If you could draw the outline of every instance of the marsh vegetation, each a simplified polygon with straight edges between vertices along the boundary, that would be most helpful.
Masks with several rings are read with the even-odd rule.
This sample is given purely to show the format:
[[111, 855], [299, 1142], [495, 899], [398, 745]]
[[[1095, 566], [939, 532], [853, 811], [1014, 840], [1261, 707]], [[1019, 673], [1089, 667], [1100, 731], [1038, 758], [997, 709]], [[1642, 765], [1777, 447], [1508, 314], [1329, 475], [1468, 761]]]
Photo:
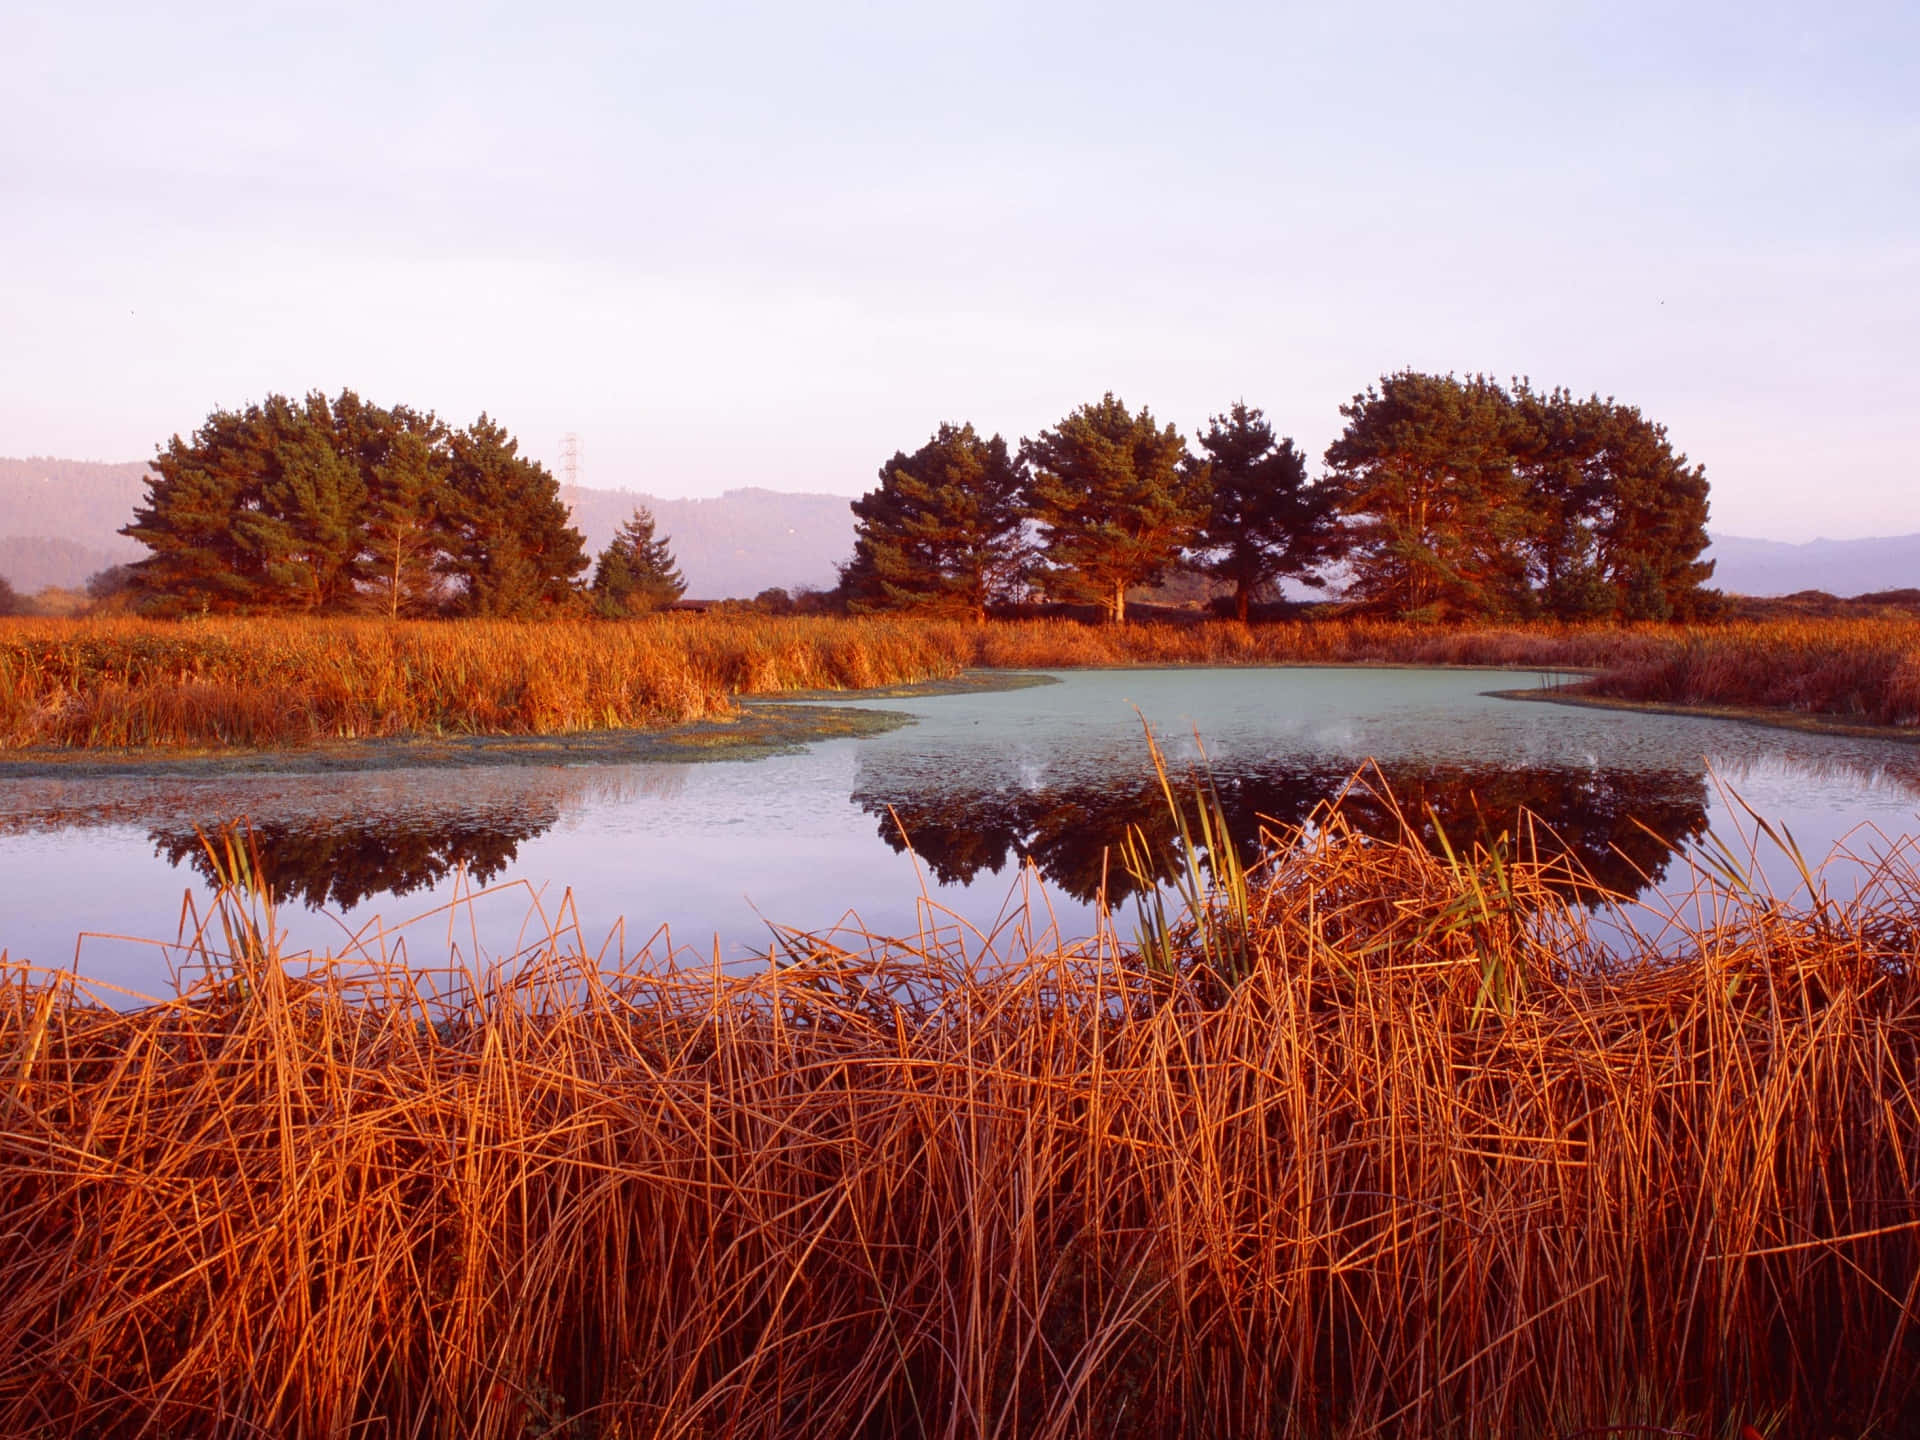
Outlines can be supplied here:
[[1914, 962], [1920, 879], [1904, 847], [1849, 901], [1790, 908], [1734, 883], [1715, 890], [1709, 923], [1600, 953], [1566, 894], [1566, 855], [1366, 834], [1327, 814], [1269, 840], [1243, 887], [1207, 885], [1142, 958], [1123, 921], [1060, 950], [995, 956], [962, 929], [848, 948], [792, 937], [782, 963], [733, 977], [586, 952], [565, 933], [533, 944], [506, 969], [400, 970], [367, 950], [296, 963], [281, 954], [243, 842], [213, 842], [225, 887], [200, 927], [207, 976], [173, 1000], [129, 1010], [70, 975], [13, 966], [0, 1001], [9, 1119], [1, 1158], [0, 1423], [15, 1433], [109, 1434], [230, 1427], [331, 1435], [366, 1427], [473, 1435], [1563, 1435], [1634, 1424], [1689, 1434], [1901, 1431], [1920, 1419], [1919, 993]]

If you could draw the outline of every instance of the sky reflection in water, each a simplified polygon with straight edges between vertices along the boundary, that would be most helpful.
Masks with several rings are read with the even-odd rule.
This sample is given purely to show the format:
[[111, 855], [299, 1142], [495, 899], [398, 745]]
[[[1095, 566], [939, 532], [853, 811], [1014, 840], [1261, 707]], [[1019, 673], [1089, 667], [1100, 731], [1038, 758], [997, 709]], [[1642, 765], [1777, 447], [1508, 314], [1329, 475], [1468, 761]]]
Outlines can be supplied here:
[[[405, 932], [414, 958], [509, 953], [564, 912], [590, 946], [637, 951], [663, 922], [675, 944], [736, 961], [767, 944], [767, 922], [821, 930], [856, 915], [874, 933], [911, 933], [926, 919], [921, 884], [933, 903], [989, 930], [1031, 898], [1026, 933], [1086, 934], [1103, 877], [1111, 899], [1125, 898], [1129, 881], [1109, 852], [1131, 824], [1162, 840], [1172, 829], [1133, 706], [1153, 723], [1178, 773], [1205, 758], [1237, 837], [1250, 849], [1262, 823], [1299, 823], [1371, 758], [1404, 814], [1458, 844], [1499, 834], [1523, 807], [1544, 822], [1543, 847], [1563, 846], [1603, 885], [1626, 892], [1688, 883], [1669, 847], [1732, 829], [1727, 786], [1819, 855], [1864, 823], [1894, 836], [1920, 829], [1920, 752], [1896, 742], [1846, 740], [1709, 721], [1495, 700], [1480, 692], [1529, 678], [1469, 671], [1284, 670], [1066, 672], [1060, 684], [1010, 692], [859, 703], [911, 711], [919, 723], [880, 737], [825, 742], [791, 757], [700, 765], [536, 766], [263, 777], [12, 781], [0, 791], [0, 948], [50, 964], [72, 963], [78, 931], [172, 939], [186, 888], [205, 895], [209, 868], [197, 832], [247, 816], [293, 945], [338, 948], [352, 935], [424, 914], [463, 889], [523, 882]], [[122, 940], [89, 937], [80, 948], [82, 972], [150, 990], [165, 981], [159, 953]], [[1354, 790], [1345, 810], [1366, 831], [1388, 834], [1397, 824], [1377, 794]], [[1044, 896], [1018, 893], [1027, 862], [1044, 878]]]

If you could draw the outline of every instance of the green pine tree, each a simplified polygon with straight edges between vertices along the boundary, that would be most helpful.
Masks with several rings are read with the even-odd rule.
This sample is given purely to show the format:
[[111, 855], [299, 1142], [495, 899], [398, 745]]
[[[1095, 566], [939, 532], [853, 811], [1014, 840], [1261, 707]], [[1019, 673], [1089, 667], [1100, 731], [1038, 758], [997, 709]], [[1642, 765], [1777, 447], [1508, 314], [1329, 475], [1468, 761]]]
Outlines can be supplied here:
[[261, 558], [237, 527], [244, 517], [261, 511], [271, 452], [259, 406], [244, 412], [215, 410], [187, 441], [176, 435], [156, 454], [144, 501], [120, 533], [144, 544], [150, 553], [131, 567], [131, 590], [139, 607], [156, 613], [225, 612], [252, 608], [267, 599], [267, 580]]
[[1211, 417], [1208, 429], [1197, 438], [1211, 482], [1211, 510], [1195, 544], [1206, 572], [1233, 585], [1236, 616], [1245, 623], [1254, 593], [1286, 577], [1316, 586], [1326, 583], [1313, 571], [1340, 554], [1345, 540], [1335, 510], [1338, 497], [1332, 488], [1308, 482], [1305, 458], [1290, 438], [1277, 440], [1262, 411], [1238, 402], [1224, 415]]
[[1708, 490], [1704, 471], [1673, 452], [1664, 428], [1644, 418], [1637, 409], [1595, 396], [1579, 401], [1563, 388], [1543, 393], [1520, 380], [1512, 392], [1518, 423], [1515, 444], [1517, 470], [1526, 482], [1534, 569], [1546, 609], [1566, 617], [1668, 618], [1694, 616], [1710, 599], [1704, 587], [1714, 565], [1699, 558], [1709, 542], [1705, 528]]
[[904, 609], [985, 619], [988, 604], [1007, 595], [1019, 580], [1025, 558], [1022, 540], [1022, 502], [1027, 473], [999, 434], [983, 441], [971, 424], [942, 424], [927, 443], [911, 455], [899, 451], [879, 471], [880, 486], [851, 504], [857, 520], [854, 557], [842, 568], [842, 592], [854, 612]]
[[667, 536], [656, 537], [656, 520], [645, 507], [638, 507], [596, 561], [590, 592], [596, 611], [613, 619], [638, 615], [669, 607], [685, 593], [685, 583], [670, 550]]
[[1109, 391], [1100, 401], [1082, 406], [1037, 438], [1022, 442], [1021, 459], [1033, 467], [1027, 498], [1028, 512], [1039, 528], [1044, 558], [1036, 577], [1043, 590], [1058, 599], [1099, 604], [1113, 623], [1124, 623], [1127, 589], [1157, 581], [1195, 539], [1209, 514], [1209, 482], [1204, 468], [1191, 465], [1182, 437], [1173, 426], [1160, 427], [1144, 407], [1135, 415]]
[[439, 582], [435, 570], [446, 537], [441, 515], [446, 499], [446, 456], [435, 444], [433, 431], [410, 417], [397, 418], [382, 452], [371, 466], [368, 509], [363, 541], [366, 576], [373, 604], [390, 618], [425, 613], [433, 609]]
[[1326, 451], [1325, 462], [1347, 521], [1354, 591], [1413, 616], [1518, 614], [1532, 609], [1527, 542], [1533, 530], [1514, 460], [1514, 407], [1504, 389], [1484, 377], [1454, 378], [1407, 371], [1390, 375], [1340, 409], [1348, 426]]
[[316, 392], [299, 408], [283, 397], [271, 397], [259, 414], [268, 450], [259, 506], [234, 516], [234, 533], [256, 558], [263, 577], [261, 601], [277, 608], [320, 611], [348, 609], [354, 602], [367, 488], [358, 466], [339, 442], [328, 401]]
[[541, 466], [518, 455], [518, 442], [484, 413], [474, 424], [451, 435], [447, 496], [448, 544], [438, 569], [459, 585], [458, 606], [468, 614], [498, 617], [523, 617], [564, 608], [575, 595], [573, 581], [587, 566], [582, 535], [571, 525], [555, 479]]

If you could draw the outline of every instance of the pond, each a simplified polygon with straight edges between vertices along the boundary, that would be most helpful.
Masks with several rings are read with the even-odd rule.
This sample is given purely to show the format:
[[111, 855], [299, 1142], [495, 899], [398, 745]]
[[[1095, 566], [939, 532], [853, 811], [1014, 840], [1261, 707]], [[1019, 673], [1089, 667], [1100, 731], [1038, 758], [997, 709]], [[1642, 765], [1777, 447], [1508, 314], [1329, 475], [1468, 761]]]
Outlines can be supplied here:
[[[301, 774], [297, 754], [276, 774], [21, 778], [0, 782], [0, 949], [149, 993], [166, 988], [170, 954], [147, 942], [176, 938], [188, 891], [204, 911], [211, 870], [199, 834], [244, 816], [253, 829], [291, 947], [340, 951], [356, 937], [402, 945], [416, 963], [511, 955], [553, 923], [575, 927], [591, 950], [682, 949], [740, 964], [768, 948], [771, 923], [816, 932], [854, 923], [877, 935], [912, 935], [929, 922], [1001, 931], [1003, 945], [1090, 934], [1101, 884], [1116, 901], [1131, 887], [1114, 850], [1130, 824], [1162, 837], [1171, 827], [1142, 733], [1144, 715], [1180, 772], [1204, 755], [1235, 834], [1251, 843], [1262, 821], [1299, 822], [1371, 760], [1406, 814], [1462, 843], [1510, 828], [1520, 806], [1540, 817], [1601, 883], [1627, 893], [1687, 888], [1687, 867], [1669, 848], [1754, 828], [1739, 803], [1788, 828], [1809, 858], [1847, 841], [1865, 857], [1920, 828], [1920, 748], [1894, 741], [1822, 736], [1716, 720], [1515, 701], [1485, 692], [1539, 686], [1547, 677], [1453, 669], [1184, 669], [1061, 672], [1028, 689], [833, 702], [908, 713], [911, 723], [874, 737], [817, 741], [792, 754], [694, 764], [503, 765]], [[1380, 831], [1394, 823], [1377, 797], [1357, 792], [1346, 802], [1355, 822]], [[1776, 858], [1769, 875], [1785, 894], [1793, 876]], [[437, 908], [487, 888], [471, 905]]]

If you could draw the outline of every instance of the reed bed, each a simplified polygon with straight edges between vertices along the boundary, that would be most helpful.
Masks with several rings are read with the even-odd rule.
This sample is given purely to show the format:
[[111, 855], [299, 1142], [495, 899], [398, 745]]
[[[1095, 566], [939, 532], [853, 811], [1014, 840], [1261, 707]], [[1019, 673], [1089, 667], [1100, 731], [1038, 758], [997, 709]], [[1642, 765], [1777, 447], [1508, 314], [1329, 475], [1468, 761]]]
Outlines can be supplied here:
[[627, 624], [258, 619], [173, 624], [138, 620], [0, 621], [0, 747], [265, 747], [327, 739], [478, 734], [549, 734], [669, 725], [729, 716], [734, 695], [816, 688], [844, 689], [951, 676], [963, 663], [937, 631], [899, 622], [821, 624], [799, 620], [675, 617]]
[[1681, 633], [1672, 643], [1638, 656], [1614, 659], [1592, 685], [1596, 693], [1642, 701], [1682, 705], [1776, 709], [1894, 727], [1920, 725], [1920, 623], [1909, 619], [1823, 619], [1763, 622]]
[[1920, 723], [1920, 623], [1886, 619], [1829, 622], [1771, 621], [1714, 627], [1517, 625], [1450, 629], [1367, 620], [1090, 626], [1060, 619], [972, 624], [914, 619], [668, 615], [627, 623], [251, 619], [171, 623], [124, 619], [0, 620], [0, 749], [260, 747], [385, 736], [559, 733], [662, 726], [730, 716], [735, 696], [859, 688], [948, 678], [969, 667], [1035, 669], [1116, 666], [1326, 664], [1472, 665], [1602, 672], [1590, 687], [1603, 695], [1676, 704], [1774, 707], [1901, 727]]
[[1280, 838], [1238, 896], [1211, 889], [1165, 932], [1175, 964], [1149, 965], [1108, 926], [1087, 945], [1028, 953], [948, 930], [899, 941], [791, 938], [789, 963], [749, 975], [599, 955], [564, 931], [505, 965], [430, 975], [366, 953], [316, 960], [275, 954], [270, 904], [233, 887], [199, 935], [210, 977], [140, 1009], [67, 976], [13, 967], [0, 1003], [6, 1118], [0, 1155], [0, 1431], [41, 1436], [165, 1434], [808, 1437], [1520, 1436], [1913, 1434], [1920, 1417], [1920, 870], [1897, 850], [1853, 900], [1791, 910], [1735, 881], [1697, 897], [1702, 924], [1598, 950], [1552, 861], [1367, 839], [1326, 816]]

